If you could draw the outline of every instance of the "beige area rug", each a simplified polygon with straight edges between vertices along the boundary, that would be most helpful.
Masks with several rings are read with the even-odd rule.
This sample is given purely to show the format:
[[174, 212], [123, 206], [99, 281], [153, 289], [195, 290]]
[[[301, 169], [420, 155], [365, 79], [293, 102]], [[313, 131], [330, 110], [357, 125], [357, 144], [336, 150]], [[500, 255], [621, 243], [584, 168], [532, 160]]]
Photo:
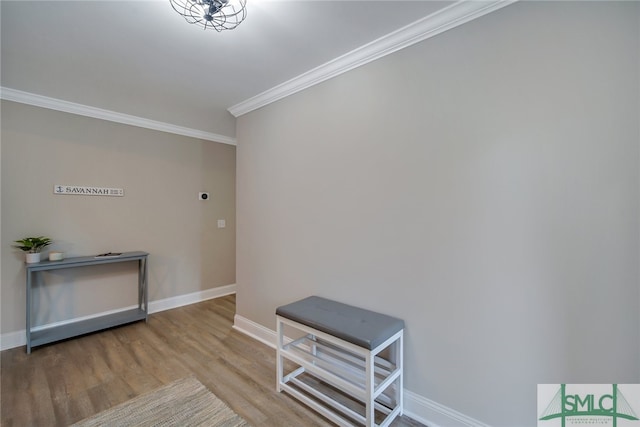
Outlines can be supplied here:
[[167, 427], [171, 426], [182, 427], [200, 426], [215, 427], [241, 427], [250, 426], [245, 421], [212, 393], [195, 378], [189, 377], [172, 383], [151, 392], [144, 394], [76, 423], [72, 427], [115, 426], [156, 426]]

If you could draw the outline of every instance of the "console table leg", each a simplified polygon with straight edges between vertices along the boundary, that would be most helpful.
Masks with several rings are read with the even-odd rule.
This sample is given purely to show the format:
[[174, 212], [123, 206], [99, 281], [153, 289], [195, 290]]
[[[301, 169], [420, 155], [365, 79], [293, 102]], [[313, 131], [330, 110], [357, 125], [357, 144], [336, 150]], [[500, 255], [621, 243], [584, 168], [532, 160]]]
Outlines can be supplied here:
[[142, 270], [139, 275], [141, 278], [141, 282], [140, 287], [141, 287], [144, 300], [145, 322], [147, 322], [149, 313], [148, 298], [148, 273], [147, 258], [141, 259], [142, 265]]
[[26, 346], [27, 354], [31, 354], [31, 304], [32, 273], [27, 271], [26, 278]]
[[142, 310], [143, 306], [143, 276], [142, 278], [143, 272], [143, 261], [142, 259], [138, 261], [138, 308]]

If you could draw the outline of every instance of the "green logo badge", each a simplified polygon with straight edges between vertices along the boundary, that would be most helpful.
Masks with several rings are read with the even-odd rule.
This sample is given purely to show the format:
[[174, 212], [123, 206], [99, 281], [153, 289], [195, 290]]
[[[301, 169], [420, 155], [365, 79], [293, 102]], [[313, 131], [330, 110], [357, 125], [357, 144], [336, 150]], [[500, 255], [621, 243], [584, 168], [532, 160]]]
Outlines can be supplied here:
[[[636, 384], [629, 385], [607, 384], [572, 384], [546, 385], [538, 384], [538, 408], [539, 414], [538, 427], [551, 427], [558, 424], [562, 427], [566, 427], [567, 420], [572, 427], [584, 426], [607, 425], [618, 427], [618, 422], [624, 420], [624, 426], [640, 426], [639, 419], [628, 399], [620, 390], [621, 385], [630, 396], [634, 406], [639, 406], [640, 400], [640, 385]], [[543, 387], [547, 394], [547, 400], [550, 386], [552, 391], [557, 390], [550, 400], [540, 401], [545, 398], [541, 392]], [[540, 413], [540, 407], [544, 409]]]

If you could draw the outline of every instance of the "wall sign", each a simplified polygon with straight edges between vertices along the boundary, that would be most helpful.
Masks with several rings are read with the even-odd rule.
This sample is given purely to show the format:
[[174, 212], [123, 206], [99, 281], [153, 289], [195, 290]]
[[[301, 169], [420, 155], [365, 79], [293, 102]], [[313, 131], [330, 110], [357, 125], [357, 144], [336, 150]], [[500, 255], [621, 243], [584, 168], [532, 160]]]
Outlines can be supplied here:
[[124, 189], [120, 188], [90, 187], [92, 186], [77, 186], [61, 185], [55, 184], [53, 190], [54, 194], [63, 195], [73, 195], [96, 196], [107, 196], [124, 197]]

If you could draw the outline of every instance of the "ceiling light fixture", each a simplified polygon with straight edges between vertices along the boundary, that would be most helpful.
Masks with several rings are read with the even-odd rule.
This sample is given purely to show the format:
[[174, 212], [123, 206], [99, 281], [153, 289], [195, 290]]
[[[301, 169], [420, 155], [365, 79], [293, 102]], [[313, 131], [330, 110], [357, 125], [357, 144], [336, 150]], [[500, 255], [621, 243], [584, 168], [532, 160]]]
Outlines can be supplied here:
[[175, 11], [184, 17], [187, 22], [198, 25], [205, 29], [212, 28], [219, 32], [223, 30], [228, 30], [236, 28], [246, 17], [246, 0], [169, 0]]

